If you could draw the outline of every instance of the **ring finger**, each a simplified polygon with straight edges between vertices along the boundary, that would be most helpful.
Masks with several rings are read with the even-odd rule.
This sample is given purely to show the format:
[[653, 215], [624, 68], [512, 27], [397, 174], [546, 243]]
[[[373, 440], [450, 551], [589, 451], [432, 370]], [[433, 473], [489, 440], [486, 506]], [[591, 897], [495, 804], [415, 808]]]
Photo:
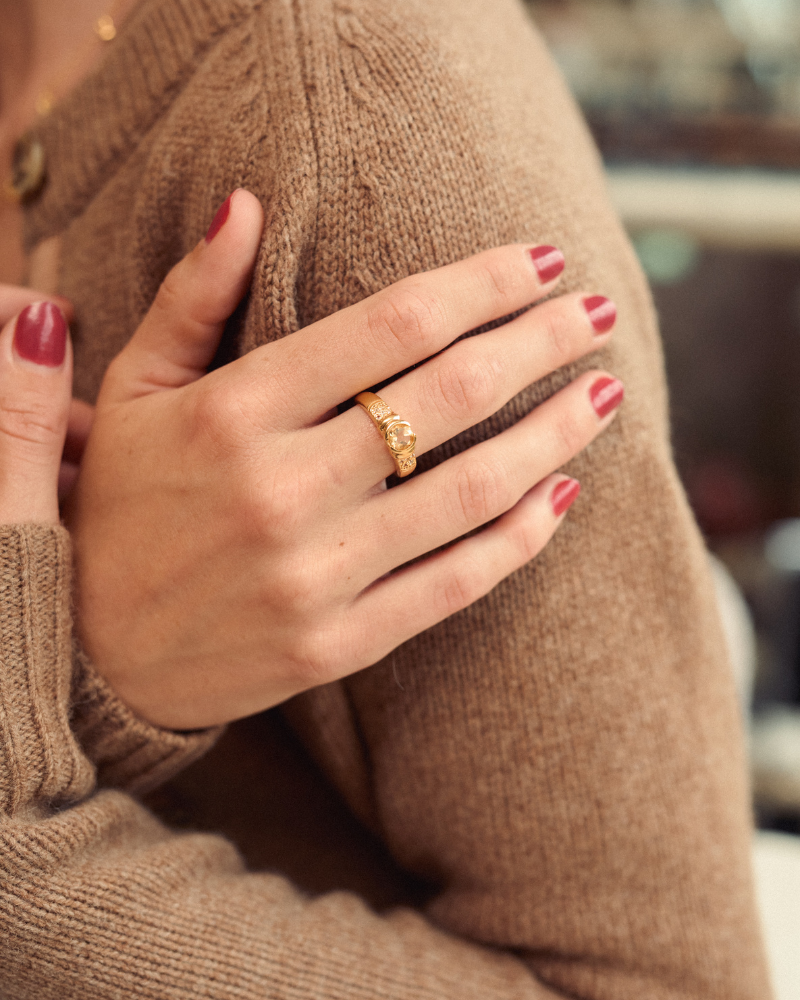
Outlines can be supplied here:
[[[617, 312], [611, 302], [605, 298], [571, 294], [543, 304], [496, 330], [465, 339], [381, 390], [381, 397], [404, 419], [409, 421], [416, 435], [416, 453], [418, 457], [493, 414], [527, 386], [559, 368], [606, 344]], [[348, 469], [348, 488], [365, 493], [394, 471], [394, 462], [382, 437], [361, 407], [357, 406], [320, 426], [322, 452], [339, 469]]]
[[366, 502], [360, 530], [366, 542], [385, 534], [387, 525], [402, 525], [402, 531], [392, 532], [392, 546], [366, 546], [361, 563], [365, 585], [401, 565], [449, 543], [510, 510], [533, 487], [584, 449], [612, 421], [623, 396], [622, 383], [601, 371], [586, 372], [504, 432], [457, 455], [397, 489], [375, 495]]

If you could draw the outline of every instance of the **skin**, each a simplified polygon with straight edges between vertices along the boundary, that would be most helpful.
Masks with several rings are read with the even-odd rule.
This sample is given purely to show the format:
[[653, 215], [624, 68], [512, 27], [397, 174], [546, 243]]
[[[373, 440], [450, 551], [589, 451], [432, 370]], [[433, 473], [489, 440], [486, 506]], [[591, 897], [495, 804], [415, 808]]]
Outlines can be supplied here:
[[[119, 24], [136, 5], [138, 0], [0, 0], [0, 169], [3, 180], [9, 174], [14, 146], [19, 138], [36, 120], [36, 98], [44, 89], [53, 90], [57, 100], [62, 98], [103, 59], [104, 45], [93, 33], [93, 24], [99, 15], [113, 8], [114, 18]], [[24, 280], [25, 262], [22, 246], [22, 212], [18, 206], [0, 197], [0, 283], [20, 285]]]
[[[58, 370], [34, 365], [16, 356], [12, 338], [18, 311], [41, 296], [20, 286], [24, 269], [19, 208], [5, 203], [0, 224], [0, 447], [0, 520], [57, 523], [57, 487], [70, 498], [66, 513], [75, 544], [78, 627], [85, 649], [120, 696], [143, 717], [167, 727], [190, 729], [233, 720], [374, 663], [398, 644], [477, 599], [541, 550], [560, 523], [550, 499], [565, 477], [554, 472], [602, 431], [614, 417], [597, 418], [588, 391], [602, 372], [586, 373], [508, 431], [387, 492], [384, 481], [394, 465], [370, 420], [358, 407], [335, 417], [336, 407], [360, 390], [431, 358], [381, 391], [390, 406], [413, 422], [420, 455], [494, 412], [524, 386], [606, 343], [610, 334], [594, 336], [579, 294], [547, 302], [498, 330], [451, 345], [463, 333], [548, 295], [555, 283], [541, 286], [525, 247], [505, 247], [423, 276], [418, 276], [206, 376], [223, 324], [246, 288], [261, 234], [261, 207], [247, 192], [236, 192], [226, 224], [210, 244], [202, 243], [170, 273], [143, 324], [106, 374], [94, 423], [91, 407], [70, 399], [71, 350]], [[101, 60], [102, 44], [92, 42], [90, 26], [102, 10], [94, 0], [0, 0], [0, 165], [7, 169], [15, 140], [34, 120], [36, 95], [56, 77], [61, 97]], [[137, 0], [122, 0], [113, 6], [119, 22]], [[491, 520], [491, 527], [420, 560]]]
[[[210, 374], [204, 374], [227, 319], [247, 286], [263, 227], [261, 206], [251, 194], [234, 193], [228, 220], [211, 243], [201, 242], [167, 277], [143, 324], [107, 371], [68, 515], [76, 553], [78, 621], [82, 640], [94, 663], [126, 702], [145, 719], [176, 729], [202, 728], [260, 711], [301, 691], [366, 667], [415, 634], [471, 603], [540, 551], [564, 518], [553, 511], [552, 493], [567, 477], [555, 473], [610, 423], [615, 413], [598, 418], [589, 391], [603, 372], [587, 372], [505, 432], [388, 491], [384, 481], [394, 465], [373, 424], [358, 407], [334, 417], [337, 405], [364, 387], [418, 364], [381, 393], [399, 414], [413, 414], [418, 456], [486, 417], [529, 383], [605, 344], [611, 334], [594, 333], [580, 294], [549, 300], [496, 330], [453, 343], [463, 333], [547, 296], [556, 282], [541, 285], [526, 246], [500, 248], [407, 280]], [[19, 359], [12, 345], [17, 312], [38, 297], [33, 291], [5, 286], [0, 293], [0, 521], [58, 523], [57, 482], [73, 477], [92, 414], [70, 401], [71, 349], [59, 369]], [[467, 539], [455, 540], [490, 521], [494, 524]], [[74, 463], [62, 463], [65, 438]]]
[[[370, 665], [407, 639], [479, 598], [544, 547], [559, 523], [549, 498], [565, 477], [554, 473], [605, 428], [614, 415], [597, 418], [589, 391], [603, 372], [585, 373], [509, 430], [386, 492], [384, 480], [394, 468], [382, 439], [360, 407], [332, 417], [336, 407], [363, 388], [430, 358], [380, 392], [395, 411], [413, 418], [418, 456], [493, 413], [524, 386], [606, 343], [610, 334], [595, 336], [580, 294], [549, 301], [496, 330], [452, 344], [460, 335], [548, 295], [556, 282], [541, 285], [526, 246], [503, 247], [405, 281], [205, 376], [223, 325], [246, 286], [261, 235], [262, 209], [252, 194], [237, 191], [227, 221], [211, 244], [202, 243], [170, 273], [138, 332], [108, 369], [68, 518], [76, 551], [80, 635], [88, 653], [123, 699], [142, 717], [178, 730], [204, 727], [261, 711], [301, 691]], [[423, 560], [418, 558], [497, 518], [489, 528]]]

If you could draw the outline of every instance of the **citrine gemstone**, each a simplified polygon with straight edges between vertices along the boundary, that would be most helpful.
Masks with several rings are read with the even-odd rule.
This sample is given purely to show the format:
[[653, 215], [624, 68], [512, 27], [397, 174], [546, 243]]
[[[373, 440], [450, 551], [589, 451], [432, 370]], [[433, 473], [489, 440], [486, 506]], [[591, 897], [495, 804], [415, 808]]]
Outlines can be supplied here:
[[388, 442], [390, 447], [395, 450], [400, 451], [406, 450], [414, 444], [414, 435], [409, 425], [401, 423], [392, 428], [388, 434]]

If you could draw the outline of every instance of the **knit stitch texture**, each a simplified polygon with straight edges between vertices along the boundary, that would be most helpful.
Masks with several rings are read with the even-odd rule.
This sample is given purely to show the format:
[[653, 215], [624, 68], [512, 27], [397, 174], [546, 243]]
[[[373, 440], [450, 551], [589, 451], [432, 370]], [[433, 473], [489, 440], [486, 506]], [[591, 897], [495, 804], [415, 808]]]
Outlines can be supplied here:
[[[532, 386], [496, 415], [421, 459], [423, 469], [507, 427], [585, 368], [601, 364], [625, 381], [628, 397], [616, 423], [569, 466], [584, 494], [547, 550], [478, 603], [413, 640], [367, 671], [295, 699], [270, 721], [288, 720], [324, 780], [304, 797], [297, 824], [294, 863], [262, 851], [260, 864], [289, 872], [309, 888], [358, 888], [358, 867], [370, 870], [378, 903], [382, 877], [428, 885], [425, 901], [378, 914], [350, 891], [307, 896], [278, 874], [247, 872], [233, 847], [218, 835], [173, 832], [131, 796], [161, 783], [208, 748], [218, 734], [165, 734], [134, 719], [80, 657], [69, 661], [68, 541], [60, 530], [14, 528], [3, 533], [0, 957], [3, 997], [15, 1000], [291, 998], [429, 1000], [581, 998], [597, 1000], [764, 1000], [770, 995], [755, 909], [749, 856], [750, 818], [739, 718], [703, 549], [671, 461], [662, 362], [651, 303], [634, 255], [609, 204], [595, 151], [562, 81], [521, 7], [505, 0], [143, 0], [105, 63], [39, 128], [48, 163], [48, 185], [27, 211], [27, 242], [34, 256], [53, 237], [62, 246], [58, 289], [76, 304], [76, 391], [93, 400], [107, 364], [133, 333], [168, 269], [201, 238], [217, 207], [236, 185], [251, 189], [265, 206], [266, 225], [249, 298], [227, 330], [217, 363], [292, 332], [403, 277], [505, 242], [529, 241], [559, 246], [568, 260], [562, 288], [609, 295], [620, 309], [612, 345]], [[162, 803], [183, 802], [186, 827], [229, 829], [253, 860], [277, 811], [256, 808], [260, 786], [293, 798], [280, 753], [261, 755], [243, 723], [160, 793]], [[327, 850], [347, 821], [377, 852], [362, 864]]]

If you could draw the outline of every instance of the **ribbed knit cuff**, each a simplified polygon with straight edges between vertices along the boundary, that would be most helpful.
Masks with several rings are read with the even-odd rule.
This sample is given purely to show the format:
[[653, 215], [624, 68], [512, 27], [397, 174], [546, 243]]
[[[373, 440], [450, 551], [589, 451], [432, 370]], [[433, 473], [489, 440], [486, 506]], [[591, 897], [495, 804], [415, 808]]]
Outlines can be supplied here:
[[116, 695], [94, 668], [76, 641], [73, 645], [74, 679], [72, 702], [72, 726], [84, 752], [97, 769], [98, 783], [102, 786], [118, 788], [141, 795], [163, 783], [207, 752], [220, 736], [224, 727], [182, 733], [157, 727], [136, 716]]
[[71, 548], [68, 534], [62, 527], [42, 525], [0, 525], [0, 810], [13, 815], [33, 806], [60, 805], [77, 800], [90, 791], [93, 779], [92, 769], [73, 737], [69, 723], [69, 707], [71, 672]]

